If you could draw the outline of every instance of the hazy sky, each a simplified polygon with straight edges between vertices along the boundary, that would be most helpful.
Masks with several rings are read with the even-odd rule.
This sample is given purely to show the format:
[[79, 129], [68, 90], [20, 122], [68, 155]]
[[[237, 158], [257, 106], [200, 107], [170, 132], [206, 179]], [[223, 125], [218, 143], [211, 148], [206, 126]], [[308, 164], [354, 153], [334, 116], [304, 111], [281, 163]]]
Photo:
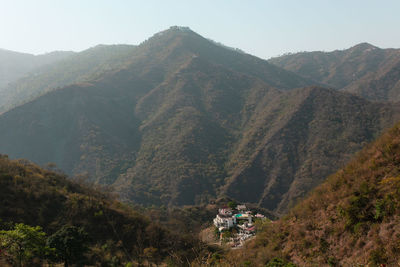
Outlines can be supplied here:
[[37, 54], [58, 50], [69, 50], [80, 51], [99, 44], [115, 44], [119, 43], [138, 44], [152, 35], [173, 25], [188, 26], [199, 34], [230, 46], [239, 48], [249, 53], [263, 58], [267, 58], [288, 52], [321, 50], [328, 51], [347, 48], [361, 42], [369, 42], [380, 47], [400, 47], [400, 0], [275, 0], [271, 1], [267, 0], [161, 0], [157, 1], [145, 0], [0, 0], [0, 48]]

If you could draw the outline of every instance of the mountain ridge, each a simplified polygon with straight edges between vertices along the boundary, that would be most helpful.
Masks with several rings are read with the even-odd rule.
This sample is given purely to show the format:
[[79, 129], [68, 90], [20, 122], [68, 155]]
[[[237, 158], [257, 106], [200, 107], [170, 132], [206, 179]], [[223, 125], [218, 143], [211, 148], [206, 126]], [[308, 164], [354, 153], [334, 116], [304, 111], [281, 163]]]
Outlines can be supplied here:
[[345, 50], [338, 50], [331, 52], [306, 52], [287, 55], [270, 59], [269, 62], [303, 76], [314, 80], [333, 88], [358, 95], [372, 101], [385, 101], [396, 102], [400, 100], [400, 84], [398, 76], [400, 63], [400, 49], [382, 49], [367, 43], [362, 43]]
[[123, 66], [126, 58], [135, 47], [128, 45], [100, 45], [96, 46], [49, 64], [36, 68], [25, 76], [11, 83], [0, 92], [0, 113], [4, 112], [14, 107], [30, 101], [46, 93], [71, 84], [85, 82], [95, 79], [100, 75], [107, 71], [111, 71], [119, 66]]
[[9, 84], [28, 74], [29, 72], [34, 70], [42, 66], [53, 63], [73, 55], [73, 52], [67, 51], [55, 51], [50, 53], [39, 55], [34, 55], [26, 53], [22, 53], [4, 49], [0, 49], [0, 92]]
[[[365, 143], [397, 120], [398, 108], [393, 104], [384, 105], [367, 101], [349, 94], [313, 86], [314, 82], [255, 57], [222, 47], [190, 31], [172, 28], [154, 36], [128, 52], [123, 65], [103, 72], [95, 79], [79, 84], [73, 84], [47, 93], [25, 104], [10, 110], [0, 116], [0, 150], [12, 157], [28, 158], [42, 164], [54, 162], [69, 174], [84, 175], [96, 183], [113, 185], [122, 199], [145, 205], [181, 205], [203, 204], [223, 195], [245, 202], [254, 202], [282, 215], [296, 200], [338, 168]], [[240, 188], [258, 191], [250, 196], [244, 195]], [[332, 136], [331, 142], [323, 144], [324, 136]], [[298, 131], [303, 135], [294, 136]], [[294, 160], [301, 153], [301, 158]]]

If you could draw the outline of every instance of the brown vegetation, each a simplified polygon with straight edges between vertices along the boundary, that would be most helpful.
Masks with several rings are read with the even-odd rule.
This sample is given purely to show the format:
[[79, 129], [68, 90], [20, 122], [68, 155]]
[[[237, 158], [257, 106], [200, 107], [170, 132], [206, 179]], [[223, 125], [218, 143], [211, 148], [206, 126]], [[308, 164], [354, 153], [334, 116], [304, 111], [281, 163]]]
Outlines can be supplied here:
[[365, 265], [370, 263], [373, 267], [383, 263], [393, 267], [400, 261], [400, 229], [399, 225], [400, 211], [400, 123], [373, 143], [369, 145], [352, 160], [346, 167], [330, 177], [322, 185], [317, 187], [307, 198], [291, 210], [289, 214], [279, 221], [265, 225], [262, 231], [254, 242], [250, 243], [244, 251], [230, 253], [227, 258], [229, 263], [251, 261], [253, 266], [261, 266], [269, 262], [272, 258], [277, 257], [293, 262], [301, 266], [321, 265], [342, 266]]

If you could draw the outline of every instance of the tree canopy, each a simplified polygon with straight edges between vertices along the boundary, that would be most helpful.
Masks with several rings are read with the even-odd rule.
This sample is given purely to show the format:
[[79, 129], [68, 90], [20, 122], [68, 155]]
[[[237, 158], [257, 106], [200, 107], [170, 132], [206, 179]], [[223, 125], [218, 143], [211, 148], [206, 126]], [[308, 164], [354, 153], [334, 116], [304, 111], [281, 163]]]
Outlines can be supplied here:
[[31, 262], [36, 257], [43, 258], [52, 250], [46, 246], [46, 236], [45, 232], [43, 232], [41, 227], [39, 226], [34, 227], [20, 223], [15, 225], [14, 229], [8, 230], [0, 230], [0, 247], [6, 256], [9, 261], [18, 266], [29, 266], [25, 265]]
[[78, 263], [84, 260], [84, 253], [88, 250], [87, 243], [88, 239], [88, 235], [82, 227], [71, 226], [65, 225], [59, 230], [48, 238], [47, 243], [49, 247], [55, 248], [55, 259], [64, 262], [65, 267], [72, 263]]

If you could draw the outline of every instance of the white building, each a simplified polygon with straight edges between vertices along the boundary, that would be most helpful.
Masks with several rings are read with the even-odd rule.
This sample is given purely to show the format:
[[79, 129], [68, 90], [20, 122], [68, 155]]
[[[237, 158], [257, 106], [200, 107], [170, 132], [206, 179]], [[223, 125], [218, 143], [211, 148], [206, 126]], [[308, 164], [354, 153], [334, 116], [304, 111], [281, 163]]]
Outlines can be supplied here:
[[265, 219], [265, 216], [259, 213], [258, 212], [255, 216], [256, 218]]
[[244, 205], [237, 205], [236, 208], [238, 211], [246, 211], [247, 209], [246, 205], [242, 204]]
[[226, 229], [232, 228], [236, 223], [236, 218], [235, 216], [219, 214], [213, 219], [214, 224], [217, 228], [221, 230]]
[[227, 215], [231, 216], [233, 213], [232, 209], [228, 208], [220, 208], [219, 210], [219, 214], [223, 215]]

